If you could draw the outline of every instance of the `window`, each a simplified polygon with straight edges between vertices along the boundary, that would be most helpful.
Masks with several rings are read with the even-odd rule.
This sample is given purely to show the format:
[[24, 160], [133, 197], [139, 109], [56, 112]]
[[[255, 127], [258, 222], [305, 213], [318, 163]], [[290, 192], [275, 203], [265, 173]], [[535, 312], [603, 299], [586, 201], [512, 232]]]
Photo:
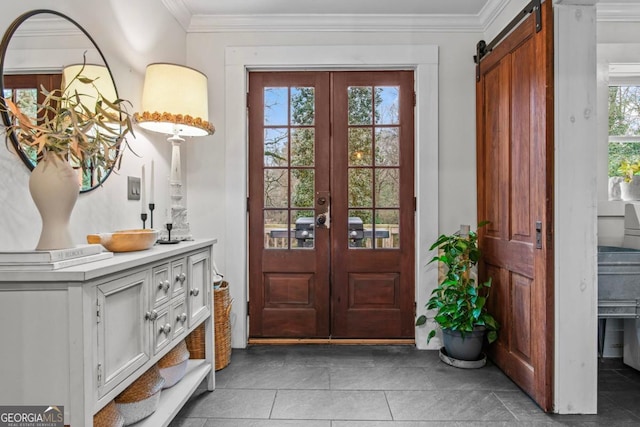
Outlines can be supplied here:
[[629, 182], [633, 180], [633, 176], [640, 173], [640, 86], [636, 85], [609, 85], [608, 106], [609, 113], [608, 118], [609, 139], [608, 150], [608, 178], [620, 177], [616, 180], [610, 180], [614, 185], [610, 185], [609, 200], [633, 200], [634, 198], [626, 193], [627, 187], [619, 186], [621, 193], [614, 188], [622, 182]]

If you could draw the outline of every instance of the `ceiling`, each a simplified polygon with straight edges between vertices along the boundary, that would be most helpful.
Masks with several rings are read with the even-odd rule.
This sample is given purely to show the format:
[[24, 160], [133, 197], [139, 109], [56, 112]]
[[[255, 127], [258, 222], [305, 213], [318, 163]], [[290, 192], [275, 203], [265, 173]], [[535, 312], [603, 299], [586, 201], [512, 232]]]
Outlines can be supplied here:
[[161, 0], [164, 5], [173, 15], [187, 32], [263, 30], [283, 31], [328, 30], [364, 30], [387, 31], [412, 29], [430, 31], [449, 29], [481, 30], [512, 0], [214, 0]]

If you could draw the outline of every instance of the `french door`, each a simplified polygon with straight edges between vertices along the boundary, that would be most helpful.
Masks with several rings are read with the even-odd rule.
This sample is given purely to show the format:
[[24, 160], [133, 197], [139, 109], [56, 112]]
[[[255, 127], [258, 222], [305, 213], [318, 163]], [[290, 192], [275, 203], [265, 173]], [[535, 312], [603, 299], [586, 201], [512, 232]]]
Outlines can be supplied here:
[[249, 254], [250, 338], [330, 338], [385, 339], [414, 338], [414, 302], [414, 96], [412, 71], [322, 72], [250, 72], [249, 77]]

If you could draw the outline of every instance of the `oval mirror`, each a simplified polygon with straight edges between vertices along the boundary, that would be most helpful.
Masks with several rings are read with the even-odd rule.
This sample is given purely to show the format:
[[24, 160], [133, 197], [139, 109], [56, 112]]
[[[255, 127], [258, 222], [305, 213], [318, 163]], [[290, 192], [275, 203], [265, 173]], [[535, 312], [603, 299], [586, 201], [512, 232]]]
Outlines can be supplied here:
[[[41, 9], [27, 12], [16, 19], [5, 32], [0, 47], [0, 87], [3, 97], [11, 99], [26, 114], [35, 118], [38, 104], [44, 99], [41, 88], [48, 90], [62, 87], [66, 74], [78, 69], [79, 65], [86, 64], [83, 75], [96, 70], [91, 79], [103, 74], [101, 92], [117, 97], [117, 91], [108, 64], [98, 46], [85, 29], [72, 19], [61, 13], [51, 10]], [[111, 169], [107, 170], [89, 165], [74, 165], [83, 171], [79, 177], [82, 181], [80, 192], [87, 192], [101, 185], [111, 173]], [[22, 145], [14, 135], [9, 134], [10, 142], [18, 155], [31, 171], [37, 163], [36, 150], [32, 147]], [[6, 127], [11, 124], [11, 118], [6, 111], [1, 111], [2, 119]]]

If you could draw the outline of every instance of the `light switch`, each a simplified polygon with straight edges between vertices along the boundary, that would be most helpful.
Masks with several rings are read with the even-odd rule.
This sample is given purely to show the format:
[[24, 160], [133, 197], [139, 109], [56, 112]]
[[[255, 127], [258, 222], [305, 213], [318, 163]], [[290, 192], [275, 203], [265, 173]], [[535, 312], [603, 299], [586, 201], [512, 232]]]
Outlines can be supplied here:
[[141, 181], [139, 177], [128, 176], [128, 180], [127, 195], [128, 200], [140, 200], [140, 191]]

